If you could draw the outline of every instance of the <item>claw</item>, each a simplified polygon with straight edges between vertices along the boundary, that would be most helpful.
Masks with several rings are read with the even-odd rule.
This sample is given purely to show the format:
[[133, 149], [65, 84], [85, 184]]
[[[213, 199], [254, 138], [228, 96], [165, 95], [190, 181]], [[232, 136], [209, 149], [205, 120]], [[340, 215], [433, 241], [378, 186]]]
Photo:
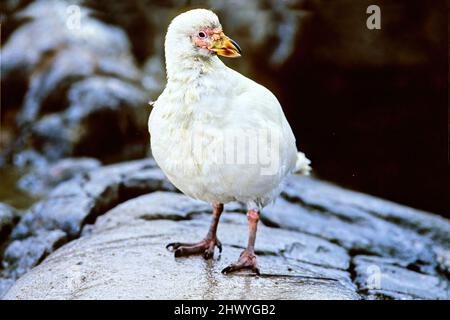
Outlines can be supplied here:
[[254, 267], [252, 270], [256, 275], [260, 276], [260, 269], [258, 267]]
[[177, 249], [182, 246], [191, 246], [192, 244], [183, 243], [177, 242], [172, 242], [174, 243], [170, 243], [166, 245], [166, 249], [172, 252], [173, 252]]
[[220, 272], [224, 274], [231, 273], [233, 270], [233, 265], [231, 265], [226, 267]]
[[204, 259], [206, 259], [207, 260], [212, 258], [213, 256], [213, 251], [212, 253], [209, 249], [205, 251], [203, 255]]
[[219, 239], [216, 239], [215, 244], [218, 248], [220, 253], [222, 252], [222, 244]]
[[184, 253], [183, 250], [184, 249], [176, 249], [174, 252], [174, 257], [182, 257]]
[[212, 246], [211, 240], [203, 240], [195, 244], [183, 243], [176, 242], [170, 243], [165, 248], [171, 252], [174, 252], [174, 256], [177, 258], [178, 257], [193, 255], [203, 253], [203, 257], [206, 259], [212, 258], [214, 254], [214, 246], [218, 247], [220, 253], [222, 250], [222, 245], [217, 238]]
[[231, 264], [222, 270], [223, 275], [224, 274], [228, 274], [236, 271], [245, 269], [249, 269], [255, 273], [256, 275], [260, 275], [260, 271], [256, 263], [256, 257], [253, 253], [249, 252], [245, 249], [241, 254], [239, 260], [235, 263]]
[[166, 245], [166, 249], [172, 252], [176, 249], [176, 247], [177, 243], [170, 243]]

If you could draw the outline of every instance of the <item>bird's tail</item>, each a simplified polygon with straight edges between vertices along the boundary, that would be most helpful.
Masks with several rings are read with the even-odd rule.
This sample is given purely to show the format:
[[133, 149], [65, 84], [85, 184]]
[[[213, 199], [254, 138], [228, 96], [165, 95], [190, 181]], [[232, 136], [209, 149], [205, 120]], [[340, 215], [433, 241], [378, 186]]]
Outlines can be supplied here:
[[311, 170], [312, 170], [311, 165], [310, 167], [311, 161], [307, 158], [306, 158], [305, 154], [301, 152], [298, 152], [297, 154], [297, 158], [296, 165], [294, 173], [305, 175], [309, 175]]

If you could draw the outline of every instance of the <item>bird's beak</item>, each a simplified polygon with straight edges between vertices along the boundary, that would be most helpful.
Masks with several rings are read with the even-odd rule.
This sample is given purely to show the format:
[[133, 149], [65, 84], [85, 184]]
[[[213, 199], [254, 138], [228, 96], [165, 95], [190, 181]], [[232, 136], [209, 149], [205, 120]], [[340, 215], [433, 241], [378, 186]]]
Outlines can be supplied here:
[[222, 33], [221, 35], [212, 41], [212, 46], [211, 51], [215, 52], [218, 56], [219, 55], [227, 57], [240, 57], [241, 55], [241, 49], [237, 43], [233, 40], [226, 36]]

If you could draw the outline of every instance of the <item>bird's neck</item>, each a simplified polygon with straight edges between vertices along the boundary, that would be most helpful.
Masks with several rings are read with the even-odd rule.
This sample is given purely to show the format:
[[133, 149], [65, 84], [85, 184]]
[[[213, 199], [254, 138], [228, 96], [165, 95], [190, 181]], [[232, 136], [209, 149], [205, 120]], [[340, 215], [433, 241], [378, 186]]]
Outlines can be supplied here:
[[217, 56], [205, 57], [196, 55], [167, 53], [166, 51], [166, 69], [168, 82], [172, 82], [193, 83], [199, 80], [204, 75], [211, 74], [220, 70], [225, 66], [221, 60]]

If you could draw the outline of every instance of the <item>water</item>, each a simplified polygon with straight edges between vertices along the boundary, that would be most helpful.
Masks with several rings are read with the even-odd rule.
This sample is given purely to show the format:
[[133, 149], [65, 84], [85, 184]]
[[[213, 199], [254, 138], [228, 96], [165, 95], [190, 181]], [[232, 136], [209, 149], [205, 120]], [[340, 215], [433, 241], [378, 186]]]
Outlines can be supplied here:
[[17, 182], [21, 177], [24, 173], [24, 172], [14, 167], [10, 166], [6, 166], [4, 167], [0, 167], [0, 201], [18, 209], [23, 210], [28, 208], [35, 202], [40, 198], [33, 196], [17, 187]]

